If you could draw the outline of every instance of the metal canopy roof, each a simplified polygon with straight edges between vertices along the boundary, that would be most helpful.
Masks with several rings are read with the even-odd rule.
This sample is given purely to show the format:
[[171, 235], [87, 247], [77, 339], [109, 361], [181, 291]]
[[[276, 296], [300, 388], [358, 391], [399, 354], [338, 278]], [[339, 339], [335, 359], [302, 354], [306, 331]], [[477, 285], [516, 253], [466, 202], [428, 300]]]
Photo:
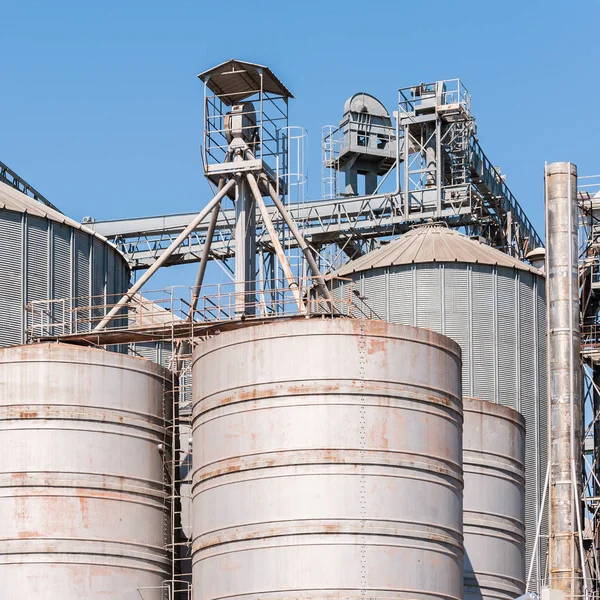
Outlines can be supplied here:
[[393, 266], [435, 262], [483, 264], [518, 269], [534, 273], [541, 274], [538, 270], [527, 264], [483, 243], [473, 240], [463, 234], [449, 228], [437, 226], [421, 226], [401, 236], [390, 244], [369, 253], [344, 265], [335, 275], [344, 276], [367, 270]]
[[231, 59], [198, 75], [198, 76], [214, 94], [220, 97], [225, 104], [232, 105], [245, 99], [261, 91], [261, 72], [262, 74], [262, 91], [287, 98], [294, 98], [291, 93], [268, 67], [252, 63]]

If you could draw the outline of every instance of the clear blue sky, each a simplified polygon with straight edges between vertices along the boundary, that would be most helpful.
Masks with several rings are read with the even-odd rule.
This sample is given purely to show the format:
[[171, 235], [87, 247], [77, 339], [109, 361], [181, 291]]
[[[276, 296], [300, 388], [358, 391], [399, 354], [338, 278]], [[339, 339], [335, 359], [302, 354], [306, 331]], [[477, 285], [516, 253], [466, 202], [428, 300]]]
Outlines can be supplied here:
[[571, 160], [578, 165], [580, 174], [600, 174], [599, 138], [600, 60], [600, 5], [596, 0], [563, 2], [527, 0], [498, 2], [431, 0], [427, 2], [331, 0], [227, 2], [131, 0], [75, 1], [0, 0], [0, 53], [2, 60], [0, 158], [72, 217], [116, 218], [198, 210], [210, 197], [201, 170], [202, 86], [195, 74], [231, 57], [269, 65], [295, 95], [290, 108], [290, 123], [305, 126], [309, 132], [309, 197], [320, 194], [320, 126], [339, 121], [344, 100], [358, 90], [373, 93], [393, 111], [397, 88], [433, 80], [460, 77], [469, 90], [483, 148], [494, 164], [500, 165], [508, 183], [538, 229], [543, 234], [543, 161]]

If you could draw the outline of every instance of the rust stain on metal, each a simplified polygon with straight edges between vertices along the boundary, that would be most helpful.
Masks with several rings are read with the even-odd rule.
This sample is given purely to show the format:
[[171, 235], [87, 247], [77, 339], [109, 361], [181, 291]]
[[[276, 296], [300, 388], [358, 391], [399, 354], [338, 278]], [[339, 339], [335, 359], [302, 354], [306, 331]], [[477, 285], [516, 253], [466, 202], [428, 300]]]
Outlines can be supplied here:
[[387, 351], [387, 340], [380, 338], [368, 338], [367, 349], [367, 355], [373, 355], [377, 353], [383, 353]]
[[29, 539], [41, 537], [40, 533], [36, 531], [19, 531], [17, 535], [19, 539]]
[[38, 413], [33, 411], [20, 411], [19, 413], [19, 417], [23, 419], [30, 419], [38, 417]]
[[82, 522], [82, 524], [86, 527], [90, 526], [89, 525], [88, 510], [87, 500], [84, 496], [79, 496], [79, 500]]

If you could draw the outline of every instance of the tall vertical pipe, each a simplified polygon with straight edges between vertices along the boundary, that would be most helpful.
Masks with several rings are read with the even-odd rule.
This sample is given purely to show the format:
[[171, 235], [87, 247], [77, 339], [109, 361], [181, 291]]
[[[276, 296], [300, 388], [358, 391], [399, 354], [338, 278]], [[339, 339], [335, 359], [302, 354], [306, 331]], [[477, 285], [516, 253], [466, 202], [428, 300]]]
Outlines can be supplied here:
[[549, 569], [550, 587], [564, 592], [566, 598], [580, 597], [582, 593], [582, 566], [579, 551], [576, 503], [581, 496], [581, 483], [578, 476], [581, 471], [582, 377], [580, 363], [580, 340], [578, 276], [577, 169], [572, 163], [561, 162], [547, 165], [545, 170], [546, 230], [546, 272], [547, 276], [549, 389], [550, 415], [550, 512]]

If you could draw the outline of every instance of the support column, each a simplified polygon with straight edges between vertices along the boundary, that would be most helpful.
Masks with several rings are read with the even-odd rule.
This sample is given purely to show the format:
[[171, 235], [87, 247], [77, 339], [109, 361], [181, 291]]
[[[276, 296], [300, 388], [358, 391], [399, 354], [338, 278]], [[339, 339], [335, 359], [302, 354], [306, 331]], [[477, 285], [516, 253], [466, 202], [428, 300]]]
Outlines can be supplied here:
[[548, 326], [548, 365], [550, 416], [550, 453], [551, 467], [549, 513], [550, 536], [549, 543], [549, 587], [563, 592], [567, 600], [581, 596], [583, 589], [577, 518], [578, 500], [581, 496], [582, 382], [580, 362], [580, 339], [578, 273], [577, 169], [572, 163], [554, 163], [546, 166], [545, 173], [546, 219], [546, 259]]
[[236, 189], [235, 216], [235, 316], [254, 315], [256, 303], [255, 285], [256, 275], [255, 269], [256, 261], [256, 219], [254, 203], [247, 179], [242, 176], [239, 180]]
[[358, 174], [356, 170], [352, 168], [352, 164], [344, 169], [344, 174], [345, 186], [344, 193], [347, 195], [358, 195]]
[[378, 177], [376, 172], [366, 172], [364, 176], [365, 178], [365, 195], [370, 195], [374, 194], [377, 187], [378, 181]]

